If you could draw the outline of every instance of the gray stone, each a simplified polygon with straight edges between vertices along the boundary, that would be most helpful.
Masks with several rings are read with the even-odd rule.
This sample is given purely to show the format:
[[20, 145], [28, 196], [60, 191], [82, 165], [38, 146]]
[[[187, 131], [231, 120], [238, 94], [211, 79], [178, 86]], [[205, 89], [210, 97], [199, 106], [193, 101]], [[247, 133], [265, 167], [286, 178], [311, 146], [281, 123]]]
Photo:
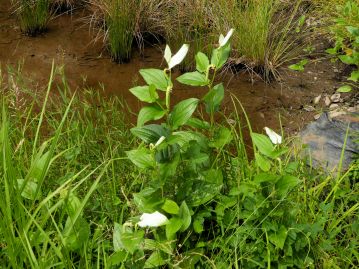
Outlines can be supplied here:
[[323, 113], [319, 119], [306, 126], [300, 133], [301, 142], [308, 145], [308, 152], [311, 158], [314, 167], [321, 167], [331, 171], [334, 169], [338, 168], [340, 161], [347, 130], [349, 128], [346, 146], [344, 150], [344, 156], [342, 165], [343, 169], [347, 169], [352, 161], [355, 154], [359, 154], [359, 144], [355, 140], [355, 135], [359, 135], [359, 113], [349, 113], [332, 118], [327, 113]]
[[340, 93], [335, 93], [337, 94], [333, 94], [330, 98], [330, 99], [333, 103], [337, 103], [340, 102], [341, 97]]

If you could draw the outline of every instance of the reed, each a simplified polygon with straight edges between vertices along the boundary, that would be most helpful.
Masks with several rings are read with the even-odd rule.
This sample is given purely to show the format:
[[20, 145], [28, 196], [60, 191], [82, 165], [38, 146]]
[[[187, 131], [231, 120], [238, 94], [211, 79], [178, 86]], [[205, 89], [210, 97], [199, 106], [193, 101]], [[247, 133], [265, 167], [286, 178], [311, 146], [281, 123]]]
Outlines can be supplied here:
[[47, 30], [48, 24], [52, 16], [50, 8], [50, 0], [19, 0], [15, 2], [16, 12], [19, 19], [21, 30], [26, 34], [31, 36], [35, 36]]

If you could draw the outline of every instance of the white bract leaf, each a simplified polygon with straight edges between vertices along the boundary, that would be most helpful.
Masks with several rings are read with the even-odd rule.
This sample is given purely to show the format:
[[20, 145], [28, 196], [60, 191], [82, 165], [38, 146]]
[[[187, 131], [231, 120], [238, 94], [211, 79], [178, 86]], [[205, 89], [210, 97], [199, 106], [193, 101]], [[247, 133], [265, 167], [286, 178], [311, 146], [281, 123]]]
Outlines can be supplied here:
[[138, 222], [138, 225], [141, 227], [158, 227], [167, 224], [168, 220], [166, 216], [157, 211], [155, 212], [150, 214], [146, 213], [142, 214], [142, 215], [140, 218], [140, 222]]
[[282, 137], [276, 133], [271, 129], [267, 127], [263, 128], [265, 129], [266, 133], [270, 139], [273, 144], [278, 145], [276, 144], [281, 144], [282, 142]]
[[234, 29], [233, 28], [231, 29], [230, 30], [225, 37], [221, 34], [219, 38], [219, 48], [226, 46], [229, 40], [233, 34], [234, 33]]
[[167, 45], [166, 46], [164, 54], [164, 57], [168, 65], [170, 63], [172, 55], [170, 47]]
[[[171, 69], [177, 65], [181, 63], [187, 54], [189, 49], [189, 45], [188, 44], [184, 44], [176, 54], [173, 57], [172, 56], [168, 62], [168, 69]], [[166, 54], [165, 57], [167, 57]]]
[[155, 147], [159, 146], [166, 138], [163, 136], [161, 136], [159, 140], [158, 140], [154, 146]]

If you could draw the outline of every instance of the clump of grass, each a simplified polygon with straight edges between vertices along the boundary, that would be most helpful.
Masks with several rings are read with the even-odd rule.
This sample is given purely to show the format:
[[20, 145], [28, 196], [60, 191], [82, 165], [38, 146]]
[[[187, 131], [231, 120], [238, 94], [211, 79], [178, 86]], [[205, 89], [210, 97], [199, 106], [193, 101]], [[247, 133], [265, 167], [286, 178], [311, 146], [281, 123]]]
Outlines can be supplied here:
[[183, 42], [190, 44], [190, 48], [189, 55], [180, 66], [181, 71], [187, 71], [195, 68], [193, 60], [195, 55], [198, 51], [202, 51], [209, 53], [212, 49], [218, 35], [213, 33], [211, 25], [212, 20], [211, 15], [212, 1], [200, 0], [188, 1], [176, 0], [169, 3], [164, 11], [166, 17], [165, 18], [164, 29], [166, 42], [173, 48], [179, 48]]
[[15, 2], [16, 6], [16, 12], [20, 22], [20, 26], [22, 31], [26, 34], [31, 36], [35, 36], [47, 30], [48, 25], [50, 18], [51, 20], [50, 0], [19, 0]]
[[304, 8], [302, 0], [296, 0], [289, 3], [275, 0], [264, 1], [256, 0], [249, 0], [245, 1], [220, 1], [216, 2], [213, 15], [214, 25], [221, 31], [234, 27], [236, 30], [233, 41], [232, 65], [242, 66], [260, 75], [267, 81], [280, 76], [279, 69], [286, 63], [302, 56], [305, 42], [309, 35], [308, 30], [304, 29], [304, 22], [306, 11]]
[[128, 62], [130, 60], [131, 56], [133, 42], [136, 35], [136, 28], [138, 20], [137, 16], [141, 0], [135, 0], [130, 1], [122, 0], [106, 0], [104, 1], [95, 0], [91, 1], [92, 9], [96, 12], [95, 16], [97, 21], [100, 23], [101, 27], [104, 31], [104, 40], [107, 40], [108, 44], [108, 49], [113, 60], [120, 63]]

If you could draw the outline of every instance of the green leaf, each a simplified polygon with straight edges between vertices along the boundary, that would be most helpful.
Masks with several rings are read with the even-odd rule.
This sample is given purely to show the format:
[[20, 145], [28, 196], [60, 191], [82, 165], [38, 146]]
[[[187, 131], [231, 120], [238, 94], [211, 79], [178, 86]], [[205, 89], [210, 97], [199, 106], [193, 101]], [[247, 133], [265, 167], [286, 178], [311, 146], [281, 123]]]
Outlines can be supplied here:
[[179, 217], [182, 221], [183, 224], [182, 225], [180, 231], [182, 232], [188, 229], [191, 223], [191, 216], [190, 211], [185, 201], [183, 201], [180, 207], [179, 213]]
[[140, 249], [141, 244], [144, 240], [144, 234], [145, 234], [143, 230], [141, 230], [134, 232], [129, 228], [121, 225], [117, 223], [116, 222], [114, 226], [113, 237], [113, 244], [115, 252], [122, 251], [120, 250], [125, 250], [130, 253], [133, 254], [136, 250]]
[[287, 194], [289, 192], [300, 183], [300, 181], [297, 177], [290, 175], [283, 175], [281, 179], [280, 178], [276, 184], [276, 188], [278, 195], [282, 198], [284, 198]]
[[295, 64], [289, 66], [289, 69], [296, 71], [304, 71], [304, 67], [308, 62], [308, 60], [306, 59], [302, 60], [299, 63]]
[[221, 149], [222, 148], [226, 145], [232, 141], [232, 131], [224, 127], [220, 127], [219, 131], [218, 129], [215, 135], [214, 140], [209, 143], [209, 146], [217, 149]]
[[143, 126], [146, 122], [153, 120], [158, 120], [162, 118], [166, 113], [167, 112], [157, 105], [150, 105], [152, 106], [147, 106], [142, 108], [138, 114], [137, 125], [139, 127]]
[[348, 85], [344, 85], [337, 89], [337, 92], [342, 93], [347, 93], [352, 91], [352, 87]]
[[179, 214], [179, 211], [180, 209], [176, 202], [173, 201], [169, 199], [166, 199], [164, 205], [163, 203], [162, 209], [166, 212], [170, 214]]
[[257, 148], [258, 148], [259, 152], [268, 157], [272, 157], [272, 156], [274, 152], [274, 147], [270, 140], [267, 136], [261, 134], [253, 133], [252, 134], [252, 138], [253, 142]]
[[253, 181], [256, 183], [261, 183], [268, 182], [275, 183], [280, 177], [276, 175], [268, 173], [261, 173], [255, 176]]
[[130, 89], [130, 92], [134, 95], [141, 101], [149, 103], [154, 103], [159, 97], [156, 91], [156, 87], [152, 84], [149, 86], [141, 86], [135, 87]]
[[213, 113], [218, 111], [222, 102], [224, 98], [224, 88], [222, 83], [213, 87], [203, 98], [204, 102], [205, 102], [206, 110], [207, 113]]
[[140, 127], [136, 127], [131, 129], [131, 133], [142, 140], [147, 143], [156, 143], [162, 136], [166, 137], [170, 135], [170, 131], [166, 128], [164, 126], [155, 124], [150, 124], [152, 125], [148, 125]]
[[155, 167], [155, 161], [150, 150], [145, 148], [140, 148], [140, 149], [128, 151], [126, 153], [127, 156], [131, 161], [133, 163], [138, 167], [142, 169], [151, 168]]
[[351, 75], [348, 79], [349, 80], [356, 82], [358, 82], [359, 78], [359, 70], [356, 70], [352, 72]]
[[19, 187], [17, 188], [22, 190], [21, 195], [23, 197], [30, 200], [35, 200], [38, 186], [38, 184], [32, 181], [28, 180], [25, 185], [25, 180], [23, 179], [17, 179], [18, 186]]
[[191, 98], [182, 101], [177, 104], [173, 109], [172, 114], [171, 112], [169, 122], [172, 127], [174, 130], [183, 125], [189, 120], [196, 109], [199, 102], [199, 100], [195, 98]]
[[180, 230], [183, 225], [183, 221], [181, 218], [177, 217], [174, 217], [170, 219], [168, 224], [166, 226], [166, 238], [169, 240], [173, 240], [176, 233]]
[[287, 231], [286, 227], [282, 225], [278, 231], [269, 234], [269, 241], [275, 245], [277, 247], [275, 248], [283, 249], [287, 236]]
[[355, 58], [348, 55], [339, 55], [338, 58], [344, 63], [349, 65], [353, 65], [356, 64]]
[[329, 48], [331, 49], [327, 49], [326, 52], [327, 53], [331, 55], [336, 55], [338, 51], [338, 49], [336, 48]]
[[270, 161], [269, 161], [264, 157], [260, 154], [258, 153], [256, 153], [255, 156], [256, 163], [261, 170], [265, 172], [269, 171], [271, 167], [271, 165]]
[[352, 35], [357, 37], [358, 35], [359, 37], [359, 28], [357, 27], [351, 26], [347, 26], [346, 28], [348, 32]]
[[199, 72], [204, 73], [206, 73], [209, 65], [210, 65], [208, 57], [203, 53], [199, 51], [195, 57], [196, 63], [196, 68]]
[[230, 45], [229, 42], [226, 46], [219, 48], [215, 49], [212, 51], [211, 62], [216, 68], [217, 70], [221, 68], [227, 61], [229, 57], [230, 51]]
[[164, 198], [163, 200], [162, 195], [161, 189], [148, 188], [144, 188], [146, 189], [143, 189], [138, 193], [133, 194], [134, 202], [137, 207], [139, 211], [151, 213], [159, 209], [164, 202]]
[[196, 86], [205, 86], [209, 84], [209, 80], [207, 79], [206, 75], [202, 74], [197, 71], [193, 72], [189, 72], [182, 75], [177, 78], [177, 82], [178, 81], [183, 84], [187, 85]]
[[90, 234], [90, 226], [84, 218], [80, 217], [78, 217], [75, 223], [73, 223], [73, 219], [69, 216], [66, 221], [65, 226], [63, 232], [64, 243], [65, 247], [69, 249], [74, 251], [82, 248], [87, 242], [89, 238]]
[[146, 261], [143, 268], [157, 268], [166, 264], [166, 262], [162, 257], [160, 252], [158, 251], [156, 251], [151, 254], [151, 255]]
[[201, 120], [196, 118], [191, 118], [187, 121], [186, 125], [187, 125], [194, 128], [199, 129], [203, 129], [207, 130], [210, 129], [210, 124], [206, 121]]
[[155, 69], [141, 69], [139, 72], [148, 85], [149, 85], [153, 84], [156, 88], [157, 89], [164, 91], [166, 91], [169, 83], [168, 79], [165, 74], [163, 70]]

